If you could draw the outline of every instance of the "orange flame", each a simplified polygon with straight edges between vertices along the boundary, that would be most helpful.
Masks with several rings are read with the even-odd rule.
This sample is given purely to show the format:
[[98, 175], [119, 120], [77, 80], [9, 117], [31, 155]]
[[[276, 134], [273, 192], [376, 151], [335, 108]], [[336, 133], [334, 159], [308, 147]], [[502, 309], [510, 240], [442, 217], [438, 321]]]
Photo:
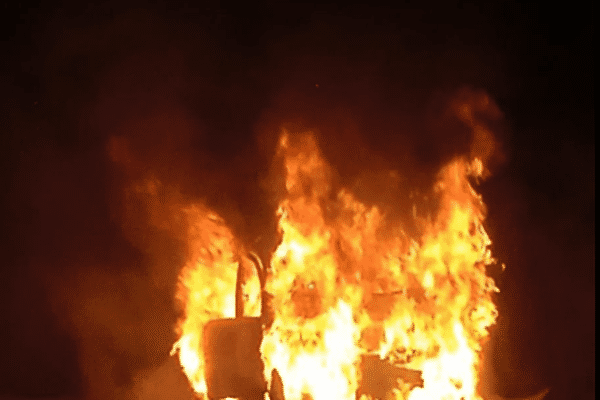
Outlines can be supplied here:
[[[178, 327], [179, 339], [173, 346], [172, 354], [178, 353], [181, 365], [195, 392], [206, 393], [206, 383], [204, 378], [205, 368], [202, 347], [201, 349], [203, 327], [211, 320], [222, 318], [231, 318], [235, 316], [235, 290], [237, 269], [241, 263], [239, 245], [231, 232], [219, 216], [197, 203], [184, 209], [187, 220], [188, 261], [181, 272], [177, 298], [184, 307], [184, 315]], [[259, 300], [254, 298], [245, 308], [247, 315], [255, 315], [260, 308]], [[245, 284], [254, 286], [257, 284], [249, 279]]]
[[[284, 162], [286, 193], [278, 208], [281, 241], [271, 257], [265, 288], [273, 297], [274, 322], [264, 333], [261, 349], [267, 378], [275, 368], [283, 380], [286, 400], [306, 400], [354, 399], [361, 389], [363, 357], [376, 355], [387, 363], [421, 372], [422, 384], [418, 385], [399, 379], [387, 398], [416, 400], [421, 399], [479, 399], [477, 373], [482, 341], [488, 336], [487, 328], [495, 322], [497, 312], [490, 295], [497, 290], [492, 279], [486, 276], [486, 266], [493, 262], [489, 248], [491, 243], [482, 225], [485, 214], [484, 204], [469, 182], [469, 177], [480, 177], [484, 170], [481, 159], [456, 159], [441, 170], [435, 189], [440, 205], [436, 215], [422, 218], [423, 235], [415, 241], [400, 230], [392, 228], [379, 207], [362, 204], [347, 190], [333, 191], [330, 182], [331, 168], [324, 159], [312, 134], [292, 136], [284, 131], [278, 144], [279, 156]], [[234, 316], [236, 271], [243, 259], [240, 245], [221, 219], [202, 207], [194, 206], [187, 209], [189, 221], [189, 261], [183, 269], [178, 297], [186, 309], [178, 328], [181, 337], [174, 345], [185, 373], [198, 395], [206, 392], [201, 344], [202, 327], [211, 319]], [[362, 393], [361, 398], [370, 398], [368, 393]], [[249, 306], [256, 312], [259, 305]]]
[[329, 167], [323, 159], [312, 135], [304, 135], [292, 146], [289, 134], [284, 133], [279, 143], [279, 149], [284, 158], [287, 194], [279, 209], [279, 227], [283, 239], [273, 256], [267, 290], [274, 295], [275, 323], [265, 334], [262, 350], [267, 371], [275, 367], [283, 379], [286, 399], [352, 399], [360, 384], [360, 364], [362, 355], [375, 354], [391, 363], [422, 371], [423, 387], [414, 388], [400, 382], [394, 390], [395, 399], [476, 399], [478, 353], [489, 326], [495, 322], [496, 312], [490, 297], [495, 285], [485, 274], [485, 266], [493, 261], [489, 249], [490, 241], [483, 228], [484, 208], [480, 198], [469, 184], [468, 176], [482, 173], [481, 161], [476, 159], [469, 163], [458, 158], [443, 169], [436, 187], [441, 205], [435, 220], [426, 224], [424, 234], [417, 244], [401, 232], [392, 233], [385, 226], [385, 217], [377, 207], [366, 207], [344, 189], [332, 198], [328, 181]]

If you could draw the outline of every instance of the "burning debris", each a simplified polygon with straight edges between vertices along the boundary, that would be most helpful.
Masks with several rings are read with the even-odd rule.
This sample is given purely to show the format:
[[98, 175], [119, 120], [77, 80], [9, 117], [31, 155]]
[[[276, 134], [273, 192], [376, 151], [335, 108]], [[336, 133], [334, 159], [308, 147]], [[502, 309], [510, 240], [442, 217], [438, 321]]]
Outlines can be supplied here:
[[[286, 190], [278, 209], [280, 241], [264, 270], [213, 211], [194, 206], [187, 209], [189, 261], [182, 271], [178, 298], [186, 311], [178, 327], [179, 339], [173, 348], [196, 394], [210, 398], [233, 397], [263, 397], [269, 386], [271, 398], [292, 400], [367, 399], [481, 399], [477, 389], [481, 347], [497, 314], [491, 296], [497, 289], [492, 279], [486, 275], [486, 267], [494, 262], [489, 249], [491, 242], [483, 227], [485, 208], [469, 179], [481, 177], [485, 171], [486, 139], [475, 144], [470, 158], [456, 158], [441, 170], [433, 192], [438, 204], [436, 215], [416, 215], [421, 236], [411, 238], [396, 221], [391, 221], [379, 207], [365, 205], [346, 189], [334, 189], [330, 179], [332, 170], [311, 133], [294, 134], [284, 131], [278, 143], [277, 160], [281, 161]], [[491, 135], [476, 123], [468, 105], [458, 110], [479, 137]]]

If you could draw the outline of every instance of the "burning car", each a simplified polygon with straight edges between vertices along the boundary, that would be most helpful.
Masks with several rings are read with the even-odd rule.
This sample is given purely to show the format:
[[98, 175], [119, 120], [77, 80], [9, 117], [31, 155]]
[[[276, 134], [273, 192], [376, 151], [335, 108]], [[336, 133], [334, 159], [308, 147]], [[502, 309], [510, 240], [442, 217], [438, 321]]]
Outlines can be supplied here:
[[485, 268], [494, 262], [489, 247], [491, 242], [484, 229], [485, 206], [469, 180], [481, 176], [485, 170], [481, 159], [456, 158], [441, 170], [432, 192], [438, 202], [437, 215], [413, 215], [420, 227], [420, 237], [410, 237], [399, 224], [394, 223], [375, 205], [367, 206], [346, 189], [333, 190], [330, 180], [331, 167], [321, 153], [314, 135], [283, 133], [278, 144], [278, 160], [282, 163], [286, 190], [278, 209], [280, 241], [266, 266], [246, 251], [220, 217], [207, 209], [189, 207], [189, 262], [182, 270], [178, 297], [186, 312], [178, 327], [180, 338], [173, 348], [196, 394], [210, 398], [262, 398], [270, 390], [270, 398], [297, 400], [393, 398], [398, 399], [481, 399], [477, 387], [481, 348], [497, 315], [491, 296], [497, 289]]

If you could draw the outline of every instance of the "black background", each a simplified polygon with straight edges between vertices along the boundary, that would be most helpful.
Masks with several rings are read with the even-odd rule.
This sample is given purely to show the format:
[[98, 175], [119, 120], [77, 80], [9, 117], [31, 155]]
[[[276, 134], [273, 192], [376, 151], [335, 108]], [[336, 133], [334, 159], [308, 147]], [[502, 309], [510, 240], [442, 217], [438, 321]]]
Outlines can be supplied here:
[[[245, 239], [269, 235], [272, 204], [263, 179], [268, 176], [275, 132], [282, 121], [302, 119], [304, 126], [320, 128], [323, 148], [345, 184], [366, 171], [388, 168], [403, 170], [419, 185], [451, 155], [464, 149], [464, 137], [449, 128], [432, 129], [428, 121], [445, 98], [464, 85], [486, 91], [505, 114], [496, 132], [504, 156], [492, 166], [493, 176], [479, 187], [489, 208], [488, 226], [495, 256], [508, 266], [503, 273], [494, 272], [501, 292], [496, 299], [500, 315], [489, 353], [495, 392], [507, 396], [527, 395], [549, 386], [551, 399], [592, 399], [595, 391], [594, 181], [592, 11], [588, 3], [546, 4], [402, 3], [395, 5], [258, 3], [241, 6], [236, 2], [170, 3], [42, 3], [4, 2], [2, 6], [1, 147], [3, 197], [0, 287], [0, 394], [37, 395], [80, 394], [106, 384], [129, 385], [135, 371], [162, 363], [174, 338], [172, 327], [176, 317], [171, 299], [178, 266], [177, 246], [156, 232], [126, 230], [113, 210], [119, 209], [124, 186], [137, 174], [114, 167], [107, 155], [107, 139], [114, 134], [129, 136], [142, 163], [191, 197], [202, 198], [220, 211]], [[95, 369], [83, 367], [92, 358], [107, 380], [92, 384], [83, 377]]]

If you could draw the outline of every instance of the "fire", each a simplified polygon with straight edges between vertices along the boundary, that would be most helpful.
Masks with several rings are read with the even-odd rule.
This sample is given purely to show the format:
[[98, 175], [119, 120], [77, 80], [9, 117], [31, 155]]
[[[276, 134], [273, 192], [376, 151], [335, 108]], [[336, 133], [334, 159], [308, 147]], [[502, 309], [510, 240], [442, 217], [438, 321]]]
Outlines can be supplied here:
[[485, 266], [493, 261], [489, 249], [490, 241], [483, 228], [484, 206], [467, 179], [482, 172], [481, 160], [455, 160], [442, 170], [436, 189], [441, 204], [436, 219], [425, 222], [424, 235], [414, 242], [401, 232], [390, 232], [382, 212], [376, 207], [366, 207], [345, 189], [331, 197], [328, 179], [329, 167], [321, 156], [313, 135], [304, 135], [293, 145], [285, 132], [278, 146], [285, 163], [287, 195], [279, 209], [282, 240], [271, 261], [271, 272], [266, 290], [274, 295], [275, 322], [263, 339], [262, 351], [267, 369], [277, 368], [285, 384], [286, 399], [299, 400], [309, 396], [314, 399], [352, 399], [359, 387], [361, 357], [370, 354], [407, 368], [422, 371], [423, 387], [413, 387], [401, 381], [395, 390], [395, 399], [476, 399], [478, 353], [487, 328], [495, 322], [496, 313], [490, 294], [497, 288], [485, 272]]
[[[195, 204], [184, 208], [184, 214], [187, 220], [188, 263], [182, 269], [177, 297], [179, 301], [184, 307], [184, 316], [178, 327], [179, 339], [173, 346], [172, 354], [178, 353], [181, 365], [195, 392], [206, 393], [205, 370], [202, 345], [203, 327], [211, 320], [235, 316], [235, 288], [238, 268], [242, 262], [238, 242], [219, 216], [202, 206]], [[255, 313], [259, 306], [255, 300], [246, 306], [247, 313]]]
[[[404, 399], [479, 400], [477, 374], [482, 343], [488, 335], [487, 328], [495, 322], [497, 312], [490, 296], [497, 290], [492, 279], [486, 275], [486, 266], [494, 262], [489, 249], [491, 242], [483, 227], [485, 206], [468, 179], [480, 177], [484, 170], [481, 158], [457, 158], [441, 170], [434, 192], [439, 205], [436, 215], [415, 215], [421, 227], [421, 237], [411, 238], [395, 224], [376, 206], [366, 206], [345, 188], [335, 192], [331, 184], [331, 168], [323, 158], [313, 134], [292, 135], [284, 131], [278, 144], [278, 156], [284, 167], [286, 192], [278, 207], [280, 242], [273, 253], [267, 269], [265, 290], [272, 295], [273, 323], [265, 328], [261, 351], [267, 378], [275, 368], [282, 378], [286, 400], [316, 400], [374, 398], [367, 388], [370, 375], [365, 370], [370, 356], [397, 367], [400, 375], [384, 398]], [[201, 329], [212, 319], [234, 316], [236, 272], [244, 257], [244, 250], [221, 219], [208, 210], [192, 206], [186, 211], [190, 221], [188, 262], [182, 271], [179, 298], [185, 309], [185, 315], [179, 325], [180, 338], [173, 348], [195, 391], [200, 394], [206, 393]]]

